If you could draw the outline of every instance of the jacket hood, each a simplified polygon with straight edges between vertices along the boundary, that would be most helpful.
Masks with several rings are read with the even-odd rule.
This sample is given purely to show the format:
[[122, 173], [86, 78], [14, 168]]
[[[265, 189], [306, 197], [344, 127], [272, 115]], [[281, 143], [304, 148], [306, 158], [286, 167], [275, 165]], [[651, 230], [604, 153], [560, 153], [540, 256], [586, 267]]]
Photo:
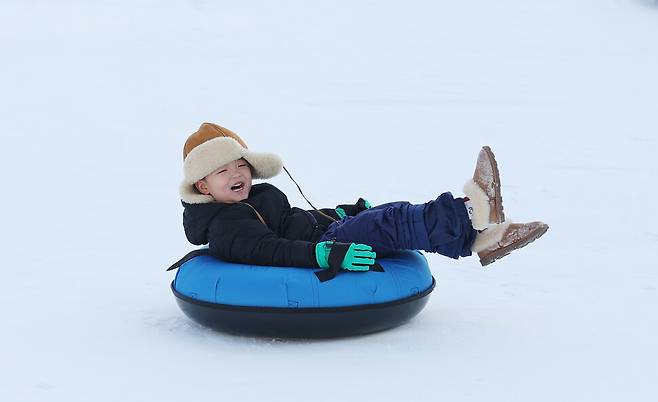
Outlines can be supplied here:
[[182, 201], [184, 209], [183, 216], [183, 225], [186, 236], [189, 242], [195, 245], [203, 245], [208, 243], [208, 231], [211, 223], [218, 213], [230, 205], [229, 204], [210, 202], [211, 203], [192, 204]]

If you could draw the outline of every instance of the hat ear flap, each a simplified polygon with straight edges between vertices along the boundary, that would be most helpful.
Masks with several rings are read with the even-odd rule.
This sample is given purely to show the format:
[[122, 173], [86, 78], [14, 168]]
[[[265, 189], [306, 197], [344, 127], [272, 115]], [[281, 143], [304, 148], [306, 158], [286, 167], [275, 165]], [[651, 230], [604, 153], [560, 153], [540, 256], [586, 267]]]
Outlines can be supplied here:
[[272, 153], [257, 153], [245, 149], [243, 157], [253, 166], [255, 172], [251, 177], [255, 179], [266, 179], [271, 178], [277, 175], [281, 172], [283, 165], [281, 158], [277, 155]]
[[213, 195], [207, 195], [200, 193], [197, 189], [194, 184], [191, 184], [184, 180], [179, 187], [179, 194], [182, 201], [189, 204], [198, 204], [209, 203], [214, 201]]

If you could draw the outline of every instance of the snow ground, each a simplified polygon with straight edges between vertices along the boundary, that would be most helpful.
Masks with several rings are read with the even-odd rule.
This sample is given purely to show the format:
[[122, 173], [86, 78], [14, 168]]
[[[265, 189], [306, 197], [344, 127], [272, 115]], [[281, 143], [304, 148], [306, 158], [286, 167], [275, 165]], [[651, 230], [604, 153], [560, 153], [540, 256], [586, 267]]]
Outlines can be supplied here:
[[[658, 395], [658, 278], [655, 257], [658, 247], [658, 216], [650, 203], [657, 197], [656, 178], [658, 79], [658, 3], [647, 0], [396, 2], [210, 1], [4, 1], [0, 5], [0, 130], [4, 220], [0, 341], [0, 400], [5, 401], [178, 401], [182, 400], [355, 401], [440, 400], [453, 401], [654, 401]], [[328, 341], [296, 341], [235, 337], [209, 331], [189, 321], [178, 309], [168, 286], [174, 275], [163, 269], [191, 249], [183, 234], [178, 196], [183, 140], [204, 121], [215, 121], [240, 133], [252, 149], [278, 153], [315, 206], [331, 206], [365, 197], [375, 204], [398, 200], [425, 202], [448, 190], [458, 195], [482, 144], [492, 146], [501, 167], [506, 214], [515, 221], [542, 220], [552, 225], [547, 236], [483, 270], [474, 257], [456, 261], [428, 254], [437, 285], [427, 308], [406, 326], [370, 336]], [[285, 191], [294, 206], [308, 207], [286, 175], [270, 181]]]

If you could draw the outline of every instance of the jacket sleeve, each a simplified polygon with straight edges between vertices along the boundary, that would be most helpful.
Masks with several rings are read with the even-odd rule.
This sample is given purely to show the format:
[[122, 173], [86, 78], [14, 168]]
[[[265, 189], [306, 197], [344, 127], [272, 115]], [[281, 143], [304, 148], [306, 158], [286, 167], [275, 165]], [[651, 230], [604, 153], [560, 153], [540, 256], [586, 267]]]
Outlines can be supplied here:
[[[339, 216], [334, 208], [323, 208], [318, 210], [327, 215], [338, 221], [341, 220], [340, 216]], [[324, 216], [320, 214], [315, 210], [307, 210], [307, 211], [312, 213], [316, 218], [323, 221], [328, 219]], [[332, 221], [327, 222], [330, 223], [334, 221]]]
[[274, 232], [257, 220], [252, 218], [238, 218], [229, 220], [215, 219], [210, 226], [209, 235], [209, 247], [211, 255], [226, 261], [244, 264], [274, 266], [319, 268], [315, 255], [315, 243], [301, 240], [291, 240], [279, 237]]
[[336, 208], [342, 208], [345, 212], [347, 216], [355, 216], [359, 213], [367, 209], [366, 206], [366, 200], [360, 197], [355, 204], [341, 204], [336, 206]]

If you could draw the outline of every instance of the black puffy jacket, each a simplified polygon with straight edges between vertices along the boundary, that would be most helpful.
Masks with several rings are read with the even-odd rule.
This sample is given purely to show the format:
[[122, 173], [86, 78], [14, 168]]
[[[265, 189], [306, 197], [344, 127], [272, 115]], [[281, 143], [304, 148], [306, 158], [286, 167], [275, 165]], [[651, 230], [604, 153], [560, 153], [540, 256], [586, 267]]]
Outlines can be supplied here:
[[[315, 246], [332, 221], [314, 210], [307, 210], [291, 207], [285, 194], [269, 183], [261, 183], [252, 186], [248, 198], [242, 201], [249, 204], [237, 203], [219, 203], [189, 204], [184, 202], [183, 224], [187, 238], [192, 244], [198, 245], [209, 244], [210, 254], [223, 260], [243, 264], [279, 266], [318, 267], [315, 255]], [[334, 209], [319, 210], [335, 219], [340, 220]], [[253, 208], [262, 216], [268, 226], [262, 223]]]

